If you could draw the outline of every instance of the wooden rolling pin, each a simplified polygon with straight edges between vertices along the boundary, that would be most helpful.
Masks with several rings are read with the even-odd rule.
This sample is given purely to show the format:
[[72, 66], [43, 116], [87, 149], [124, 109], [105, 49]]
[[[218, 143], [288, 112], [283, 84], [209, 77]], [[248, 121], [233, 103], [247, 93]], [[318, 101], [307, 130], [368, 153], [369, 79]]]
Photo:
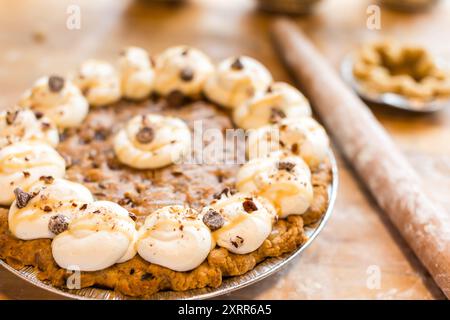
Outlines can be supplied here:
[[369, 109], [341, 80], [334, 70], [324, 59], [294, 22], [281, 18], [274, 22], [272, 30], [277, 49], [304, 90], [305, 95], [309, 98], [315, 110], [326, 125], [348, 160], [353, 166], [380, 206], [389, 217], [447, 297], [450, 298], [450, 216], [425, 195], [420, 180], [408, 162], [397, 148], [384, 129], [378, 122]]

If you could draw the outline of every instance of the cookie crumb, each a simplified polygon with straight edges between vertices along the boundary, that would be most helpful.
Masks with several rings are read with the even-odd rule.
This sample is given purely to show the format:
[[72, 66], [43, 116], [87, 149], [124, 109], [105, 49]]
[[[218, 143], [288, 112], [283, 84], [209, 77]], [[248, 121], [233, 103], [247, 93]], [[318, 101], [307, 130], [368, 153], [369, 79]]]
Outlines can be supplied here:
[[277, 166], [278, 170], [284, 170], [288, 172], [290, 172], [295, 168], [296, 164], [292, 162], [285, 161], [281, 161], [277, 163]]

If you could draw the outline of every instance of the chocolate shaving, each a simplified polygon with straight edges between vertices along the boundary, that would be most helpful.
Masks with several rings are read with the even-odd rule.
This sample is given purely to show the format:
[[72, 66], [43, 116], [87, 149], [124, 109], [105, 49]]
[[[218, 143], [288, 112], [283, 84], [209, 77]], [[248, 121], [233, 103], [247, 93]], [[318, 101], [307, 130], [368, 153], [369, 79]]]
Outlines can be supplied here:
[[185, 48], [182, 52], [181, 54], [182, 56], [186, 56], [189, 52], [189, 48]]
[[226, 187], [222, 190], [223, 191], [218, 192], [213, 195], [213, 198], [219, 200], [224, 194], [227, 198], [228, 197], [236, 193], [236, 190], [232, 188]]
[[277, 168], [280, 170], [284, 170], [288, 172], [291, 172], [294, 168], [296, 165], [295, 163], [286, 161], [281, 161], [277, 163]]
[[43, 131], [46, 131], [50, 129], [51, 128], [51, 124], [47, 122], [42, 122], [41, 127]]
[[54, 182], [54, 178], [51, 176], [41, 176], [39, 179], [39, 180], [44, 182], [46, 184], [50, 184]]
[[224, 225], [225, 221], [221, 214], [213, 209], [209, 209], [203, 217], [203, 223], [212, 231], [214, 231], [220, 228]]
[[67, 216], [61, 215], [56, 215], [49, 218], [48, 228], [53, 234], [57, 235], [67, 230], [69, 225], [69, 220]]
[[192, 69], [188, 67], [186, 67], [181, 70], [180, 75], [181, 80], [186, 81], [184, 82], [188, 82], [194, 79], [194, 73]]
[[6, 117], [5, 119], [7, 124], [9, 125], [13, 124], [18, 115], [19, 111], [17, 110], [13, 111], [7, 111], [6, 113]]
[[234, 70], [241, 70], [245, 67], [244, 66], [241, 61], [240, 57], [238, 57], [238, 59], [237, 57], [231, 65], [231, 68]]
[[236, 248], [238, 248], [243, 245], [244, 241], [244, 239], [242, 237], [238, 236], [236, 236], [235, 241], [231, 240], [231, 244]]
[[281, 109], [274, 107], [272, 109], [271, 107], [271, 112], [269, 120], [272, 123], [274, 123], [278, 122], [283, 119], [286, 118], [286, 114]]
[[23, 171], [23, 174], [25, 178], [26, 178], [30, 177], [30, 173], [27, 171]]
[[291, 147], [291, 152], [295, 154], [298, 154], [299, 152], [299, 145], [296, 143], [294, 143]]
[[14, 193], [16, 198], [16, 206], [20, 209], [26, 207], [26, 206], [31, 199], [36, 195], [29, 193], [28, 193], [24, 191], [18, 187], [19, 188], [14, 189]]
[[84, 210], [87, 209], [87, 204], [83, 204], [80, 208], [80, 210]]
[[44, 205], [43, 211], [46, 212], [51, 212], [52, 210], [52, 208], [50, 206], [46, 205], [45, 207]]
[[134, 221], [138, 220], [137, 219], [137, 217], [134, 213], [130, 212], [128, 213], [130, 218]]
[[136, 140], [141, 143], [145, 144], [150, 143], [153, 141], [154, 137], [154, 130], [150, 127], [142, 127], [136, 135]]
[[55, 93], [60, 91], [63, 89], [65, 82], [64, 78], [63, 78], [59, 76], [50, 76], [48, 81], [48, 85], [51, 92], [55, 92]]
[[250, 199], [246, 199], [243, 203], [243, 207], [246, 212], [249, 213], [253, 212], [258, 210], [258, 209], [255, 203]]

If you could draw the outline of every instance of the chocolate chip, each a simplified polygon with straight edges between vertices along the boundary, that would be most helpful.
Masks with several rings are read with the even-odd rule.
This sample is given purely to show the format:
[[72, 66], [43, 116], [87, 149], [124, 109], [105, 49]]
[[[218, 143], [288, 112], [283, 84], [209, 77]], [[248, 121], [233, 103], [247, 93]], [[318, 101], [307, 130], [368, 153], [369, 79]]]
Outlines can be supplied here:
[[274, 107], [275, 108], [271, 108], [271, 112], [269, 120], [271, 123], [275, 123], [278, 122], [283, 119], [286, 118], [286, 114], [281, 109]]
[[244, 66], [242, 63], [240, 58], [238, 56], [238, 59], [237, 57], [231, 65], [231, 68], [234, 70], [241, 70], [245, 67]]
[[62, 90], [64, 86], [65, 81], [64, 78], [63, 78], [59, 76], [50, 76], [48, 81], [48, 85], [51, 92], [58, 92]]
[[50, 206], [46, 205], [45, 207], [44, 205], [43, 211], [46, 212], [51, 212], [52, 210], [52, 208]]
[[44, 182], [46, 184], [50, 184], [54, 182], [54, 178], [51, 176], [41, 176], [39, 179], [39, 180]]
[[26, 206], [30, 200], [34, 197], [34, 195], [30, 193], [28, 193], [19, 188], [14, 189], [14, 191], [16, 199], [16, 206], [20, 209], [26, 207]]
[[6, 113], [6, 117], [5, 119], [7, 124], [9, 125], [13, 124], [13, 123], [17, 117], [19, 112], [20, 111], [17, 110], [13, 111], [7, 111]]
[[30, 173], [26, 171], [23, 171], [23, 174], [25, 178], [26, 178], [30, 177]]
[[291, 147], [291, 152], [295, 154], [298, 154], [299, 152], [299, 145], [296, 143], [294, 143]]
[[154, 130], [150, 127], [142, 127], [136, 135], [136, 140], [141, 143], [146, 144], [152, 142], [154, 138]]
[[186, 101], [186, 97], [185, 96], [181, 91], [177, 90], [172, 90], [168, 95], [166, 99], [167, 103], [170, 107], [179, 107], [183, 105]]
[[203, 217], [203, 221], [206, 226], [212, 231], [214, 231], [220, 228], [224, 225], [225, 221], [223, 217], [221, 216], [219, 212], [218, 212], [213, 209], [209, 209]]
[[242, 237], [238, 236], [236, 236], [235, 240], [231, 240], [231, 244], [236, 248], [238, 248], [243, 245], [244, 241], [244, 239]]
[[87, 209], [87, 204], [83, 204], [80, 208], [80, 210], [84, 210]]
[[224, 194], [227, 198], [228, 197], [236, 193], [236, 190], [228, 187], [225, 187], [222, 191], [218, 192], [213, 195], [213, 198], [219, 200]]
[[44, 115], [44, 113], [40, 111], [36, 111], [34, 112], [36, 119], [41, 119]]
[[288, 172], [291, 172], [294, 168], [296, 165], [295, 163], [286, 161], [281, 161], [277, 163], [277, 168], [280, 170], [284, 170]]
[[243, 207], [246, 212], [249, 213], [254, 212], [252, 211], [257, 211], [258, 209], [255, 203], [250, 199], [246, 199], [243, 203]]
[[138, 220], [137, 219], [137, 217], [134, 213], [130, 212], [128, 213], [130, 218], [134, 221]]
[[194, 79], [194, 73], [192, 69], [188, 67], [186, 67], [181, 70], [180, 75], [181, 80], [186, 81], [184, 82], [188, 82]]
[[69, 220], [67, 216], [63, 215], [56, 215], [51, 217], [50, 217], [48, 225], [49, 230], [54, 234], [57, 235], [67, 230], [69, 225]]

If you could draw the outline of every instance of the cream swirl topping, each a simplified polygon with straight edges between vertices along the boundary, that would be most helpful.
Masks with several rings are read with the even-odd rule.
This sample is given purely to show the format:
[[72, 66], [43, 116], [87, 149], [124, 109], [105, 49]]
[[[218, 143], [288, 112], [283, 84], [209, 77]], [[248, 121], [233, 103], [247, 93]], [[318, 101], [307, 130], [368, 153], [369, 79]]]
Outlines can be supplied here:
[[312, 170], [327, 158], [329, 149], [329, 139], [327, 133], [321, 125], [311, 117], [302, 117], [293, 119], [283, 119], [275, 125], [262, 127], [252, 131], [249, 135], [247, 151], [249, 158], [263, 157], [272, 152], [282, 150], [295, 155], [301, 156]]
[[144, 49], [136, 47], [129, 47], [124, 49], [119, 60], [119, 70], [121, 77], [121, 84], [123, 96], [130, 99], [143, 99], [149, 95], [153, 87], [154, 75], [154, 70], [149, 55]]
[[45, 117], [41, 112], [34, 112], [28, 109], [13, 108], [8, 110], [0, 112], [0, 149], [16, 142], [29, 140], [45, 142], [54, 147], [58, 144], [59, 140], [58, 132], [56, 127], [49, 118]]
[[100, 60], [91, 59], [82, 63], [74, 80], [74, 81], [84, 95], [91, 106], [104, 106], [118, 101], [121, 97], [121, 86], [120, 77], [112, 65], [107, 62]]
[[193, 97], [198, 97], [203, 88], [203, 85], [209, 75], [213, 72], [214, 68], [208, 56], [199, 50], [188, 46], [179, 46], [168, 48], [157, 57], [155, 69], [155, 91], [163, 95], [168, 95], [173, 92], [179, 92], [186, 96]]
[[77, 126], [82, 123], [88, 112], [89, 107], [88, 103], [78, 88], [69, 80], [59, 76], [51, 76], [38, 79], [30, 90], [26, 91], [19, 102], [20, 107], [27, 107], [35, 111], [41, 112], [49, 118], [59, 127], [64, 128]]
[[313, 198], [313, 190], [311, 180], [311, 173], [309, 168], [305, 162], [300, 158], [296, 156], [284, 156], [280, 153], [275, 153], [267, 157], [252, 159], [241, 167], [238, 173], [237, 178], [236, 185], [239, 191], [254, 194], [268, 199], [276, 209], [279, 216], [284, 218], [292, 214], [302, 214], [308, 209], [312, 202]]
[[56, 262], [60, 267], [71, 270], [90, 271], [95, 271], [104, 269], [116, 263], [122, 262], [133, 257], [136, 254], [135, 247], [136, 232], [135, 223], [130, 216], [127, 210], [115, 203], [108, 201], [96, 201], [89, 204], [84, 208], [79, 208], [79, 212], [73, 217], [68, 226], [67, 230], [57, 235], [52, 242], [52, 253]]
[[32, 185], [25, 191], [20, 189], [16, 190], [16, 199], [10, 207], [8, 219], [10, 232], [16, 237], [23, 240], [27, 240], [43, 238], [52, 238], [57, 234], [63, 231], [67, 226], [72, 217], [78, 212], [80, 207], [94, 201], [91, 193], [87, 188], [80, 184], [63, 179], [55, 179], [51, 176], [41, 177], [41, 179]]
[[205, 260], [214, 244], [212, 240], [210, 231], [202, 221], [197, 211], [193, 209], [178, 205], [174, 205], [164, 207], [155, 211], [146, 218], [144, 225], [140, 228], [139, 233], [137, 248], [139, 255], [147, 261], [156, 264], [169, 268], [176, 271], [188, 271], [197, 267]]
[[233, 119], [237, 126], [246, 129], [258, 128], [262, 126], [275, 123], [284, 118], [295, 118], [305, 116], [311, 116], [311, 108], [306, 98], [297, 89], [286, 83], [281, 82], [277, 82], [270, 85], [266, 92], [258, 95], [234, 109], [233, 115]]
[[270, 73], [261, 63], [254, 59], [246, 56], [232, 57], [221, 62], [216, 68], [216, 72], [211, 75], [206, 82], [204, 90], [207, 97], [211, 100], [219, 104], [224, 107], [231, 108], [237, 107], [256, 95], [265, 91], [272, 82], [272, 77]]
[[42, 177], [50, 176], [54, 178], [60, 178], [64, 176], [65, 172], [65, 161], [52, 147], [45, 143], [36, 141], [22, 141], [5, 147], [0, 150], [0, 186], [3, 191], [0, 195], [0, 205], [10, 205], [15, 198], [14, 191], [17, 187], [24, 189], [28, 189], [30, 185], [36, 182]]
[[[219, 246], [223, 247], [236, 254], [245, 254], [253, 251], [259, 248], [271, 232], [274, 219], [276, 215], [275, 210], [271, 204], [265, 199], [260, 197], [255, 197], [248, 194], [240, 193], [232, 195], [224, 195], [219, 199], [213, 201], [210, 205], [202, 210], [203, 219], [207, 225], [211, 225], [213, 238]], [[213, 220], [214, 224], [209, 223]]]
[[151, 169], [163, 167], [170, 164], [178, 161], [189, 152], [191, 144], [191, 135], [188, 126], [181, 119], [153, 114], [135, 116], [124, 126], [126, 127], [119, 131], [114, 140], [114, 149], [117, 156], [121, 162], [135, 168], [142, 169]]

